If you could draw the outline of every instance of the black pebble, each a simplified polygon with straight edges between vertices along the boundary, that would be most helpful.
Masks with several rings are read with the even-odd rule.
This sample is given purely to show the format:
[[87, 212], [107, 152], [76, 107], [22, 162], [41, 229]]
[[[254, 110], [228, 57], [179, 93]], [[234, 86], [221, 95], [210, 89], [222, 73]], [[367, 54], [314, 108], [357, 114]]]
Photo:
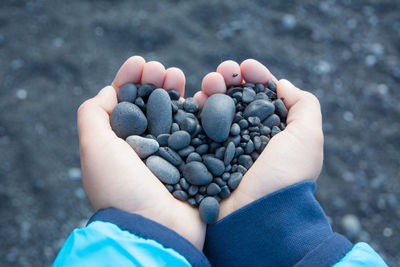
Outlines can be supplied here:
[[196, 203], [199, 204], [200, 204], [202, 200], [203, 200], [205, 196], [202, 194], [196, 194], [195, 197]]
[[253, 83], [246, 83], [242, 85], [243, 88], [246, 87], [254, 88], [255, 86], [255, 84]]
[[187, 190], [189, 189], [189, 185], [185, 178], [181, 178], [179, 182], [180, 185], [182, 189], [186, 191]]
[[210, 183], [207, 187], [206, 194], [207, 192], [207, 195], [213, 196], [218, 194], [221, 190], [220, 186], [215, 183]]
[[178, 183], [179, 184], [175, 184], [174, 187], [174, 191], [181, 190], [182, 190], [182, 188], [180, 184]]
[[150, 95], [150, 94], [155, 88], [155, 86], [151, 84], [143, 84], [145, 85], [141, 85], [138, 89], [138, 93], [139, 97], [144, 98], [145, 98]]
[[248, 170], [243, 166], [242, 165], [238, 165], [237, 170], [237, 172], [239, 172], [243, 174]]
[[223, 161], [219, 159], [215, 158], [211, 156], [207, 156], [203, 158], [203, 161], [205, 165], [206, 165], [208, 169], [213, 175], [217, 176], [222, 175], [225, 169], [225, 166]]
[[226, 181], [230, 178], [230, 173], [229, 172], [225, 172], [224, 174], [223, 172], [222, 178], [225, 182]]
[[160, 147], [157, 153], [160, 156], [175, 166], [179, 166], [182, 162], [182, 159], [179, 154], [172, 149], [168, 147]]
[[169, 95], [171, 100], [179, 100], [180, 96], [180, 94], [177, 90], [173, 89], [168, 90], [167, 92]]
[[264, 92], [265, 90], [265, 88], [263, 84], [259, 83], [258, 83], [256, 84], [255, 85], [255, 89], [257, 93]]
[[197, 194], [199, 190], [199, 187], [195, 185], [190, 185], [188, 190], [188, 194], [191, 196], [193, 196]]
[[280, 122], [280, 118], [279, 116], [275, 114], [272, 114], [262, 122], [262, 124], [270, 128], [274, 127], [275, 126], [279, 126], [281, 121]]
[[195, 152], [193, 152], [189, 154], [186, 159], [186, 163], [188, 163], [192, 161], [197, 161], [201, 162], [202, 160], [201, 156], [197, 153]]
[[188, 196], [186, 192], [181, 190], [177, 190], [173, 192], [173, 196], [178, 199], [184, 201], [186, 201], [188, 198]]
[[196, 147], [200, 145], [203, 144], [203, 141], [200, 139], [196, 137], [197, 138], [193, 138], [191, 141], [191, 146], [192, 144], [195, 148]]
[[238, 163], [243, 166], [247, 169], [248, 169], [252, 166], [253, 162], [252, 158], [248, 155], [240, 155], [238, 159]]
[[194, 113], [198, 111], [199, 107], [198, 103], [195, 98], [191, 97], [187, 97], [183, 103], [183, 107], [185, 111], [192, 113]]
[[228, 186], [226, 185], [225, 185], [221, 187], [221, 191], [218, 195], [219, 197], [223, 199], [229, 197], [231, 193]]
[[274, 126], [271, 131], [271, 136], [273, 136], [279, 133], [280, 132], [281, 132], [280, 128], [278, 126]]
[[286, 118], [288, 113], [288, 111], [286, 107], [283, 102], [282, 98], [281, 98], [274, 101], [275, 109], [276, 114], [280, 116], [280, 118]]
[[157, 136], [157, 139], [156, 139], [160, 146], [167, 146], [168, 144], [168, 139], [170, 135], [168, 134], [161, 134]]
[[208, 152], [211, 153], [215, 153], [216, 149], [219, 149], [217, 148], [221, 147], [221, 143], [216, 142], [212, 142], [209, 144], [209, 148]]
[[165, 184], [165, 186], [169, 192], [172, 192], [174, 190], [174, 186], [167, 184]]
[[274, 103], [273, 105], [272, 102], [265, 100], [259, 99], [252, 102], [248, 105], [243, 113], [244, 117], [247, 118], [256, 116], [260, 118], [260, 120], [263, 120], [273, 113], [274, 113], [275, 109]]
[[196, 152], [201, 155], [202, 155], [206, 153], [207, 153], [208, 148], [208, 144], [201, 144], [203, 145], [199, 145], [196, 149]]
[[270, 101], [269, 100], [269, 98], [265, 92], [259, 92], [261, 93], [257, 93], [256, 98], [257, 99], [261, 99]]
[[200, 216], [202, 220], [208, 224], [212, 223], [213, 222], [218, 218], [219, 210], [219, 204], [217, 199], [213, 197], [206, 197], [200, 202], [199, 209]]
[[249, 116], [248, 121], [251, 126], [256, 126], [261, 122], [260, 118], [256, 117], [250, 117]]
[[228, 185], [231, 190], [237, 189], [236, 188], [239, 184], [243, 176], [243, 174], [239, 172], [234, 172], [233, 174], [232, 172], [230, 179], [228, 181]]
[[193, 207], [195, 208], [199, 206], [198, 205], [195, 199], [193, 198], [188, 198], [187, 202]]
[[249, 103], [253, 101], [255, 99], [256, 95], [255, 91], [252, 88], [246, 87], [243, 89], [242, 100], [245, 103]]
[[144, 114], [140, 108], [134, 104], [127, 102], [121, 102], [114, 108], [110, 115], [110, 123], [113, 130], [118, 137], [125, 139], [131, 135], [140, 135], [145, 132], [148, 124], [146, 118]]
[[179, 125], [176, 123], [172, 123], [171, 129], [171, 133], [173, 133], [179, 131], [180, 129]]
[[235, 158], [241, 156], [243, 153], [244, 155], [244, 149], [241, 147], [237, 147], [235, 150], [235, 155], [234, 156]]
[[135, 100], [137, 95], [137, 87], [133, 84], [129, 83], [120, 88], [117, 95], [118, 100], [119, 104], [121, 102], [127, 102], [134, 103]]
[[238, 112], [235, 114], [234, 121], [236, 123], [243, 119], [242, 112]]
[[254, 151], [249, 155], [252, 157], [253, 161], [256, 161], [259, 156], [259, 153], [255, 151]]
[[224, 163], [226, 167], [232, 160], [235, 154], [235, 146], [233, 142], [230, 142], [226, 148], [225, 150], [224, 157]]
[[266, 126], [262, 126], [261, 128], [260, 126], [260, 134], [263, 135], [269, 135], [271, 133], [271, 129], [270, 128]]
[[141, 97], [137, 97], [134, 104], [138, 106], [143, 112], [146, 112], [146, 106], [143, 99]]
[[247, 129], [248, 125], [248, 121], [244, 119], [243, 119], [238, 123], [240, 127], [240, 129], [243, 129], [241, 130], [246, 129]]
[[267, 89], [266, 92], [266, 94], [270, 100], [274, 99], [278, 98], [277, 97], [276, 93], [269, 89]]
[[267, 84], [269, 89], [276, 93], [276, 85], [274, 81], [270, 80], [269, 80]]
[[191, 118], [188, 117], [183, 120], [180, 128], [183, 130], [188, 132], [189, 133], [193, 133], [196, 129], [197, 124], [195, 120]]
[[251, 154], [254, 150], [255, 149], [254, 144], [252, 140], [249, 140], [246, 145], [244, 149], [245, 153], [247, 154]]
[[189, 145], [189, 146], [186, 147], [178, 151], [178, 154], [182, 157], [186, 157], [190, 154], [195, 151], [195, 148], [194, 147]]
[[214, 179], [215, 180], [213, 181], [221, 187], [227, 184], [226, 183], [221, 177], [220, 177], [218, 177]]
[[231, 164], [227, 164], [229, 165], [226, 165], [225, 170], [225, 172], [229, 172], [231, 169], [232, 168]]
[[191, 138], [190, 134], [188, 132], [180, 130], [173, 133], [172, 133], [168, 139], [168, 146], [173, 149], [176, 150], [180, 150], [180, 149], [184, 148], [190, 144]]
[[215, 157], [221, 160], [223, 160], [226, 147], [225, 149], [225, 147], [221, 147], [217, 149], [216, 149], [215, 153]]
[[239, 124], [235, 123], [233, 123], [230, 130], [230, 134], [234, 136], [239, 135], [240, 133], [241, 128], [240, 128]]
[[178, 106], [173, 102], [171, 102], [171, 104], [172, 112], [175, 113], [178, 111]]
[[247, 134], [245, 134], [241, 136], [243, 141], [246, 142], [248, 142], [250, 140], [250, 136]]
[[192, 161], [184, 165], [183, 170], [183, 177], [190, 183], [194, 185], [206, 185], [212, 181], [213, 177], [211, 173], [209, 172], [207, 168], [203, 163], [195, 161]]
[[206, 188], [208, 187], [204, 186], [200, 186], [199, 189], [199, 193], [204, 194], [206, 193]]

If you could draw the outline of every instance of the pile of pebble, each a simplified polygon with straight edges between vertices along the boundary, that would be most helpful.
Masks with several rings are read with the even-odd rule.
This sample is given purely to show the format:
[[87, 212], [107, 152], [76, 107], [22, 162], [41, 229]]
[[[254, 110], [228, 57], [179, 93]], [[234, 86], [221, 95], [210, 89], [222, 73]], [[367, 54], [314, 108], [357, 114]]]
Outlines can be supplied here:
[[281, 98], [277, 100], [276, 85], [273, 81], [269, 81], [266, 88], [263, 84], [246, 83], [241, 86], [230, 87], [226, 94], [215, 94], [208, 98], [201, 111], [196, 100], [190, 97], [183, 101], [179, 101], [180, 95], [176, 90], [165, 90], [149, 84], [127, 84], [118, 91], [118, 104], [110, 115], [110, 122], [113, 130], [119, 137], [125, 139], [156, 177], [162, 182], [175, 198], [188, 202], [192, 207], [198, 207], [202, 220], [208, 223], [214, 222], [218, 217], [220, 200], [229, 197], [231, 193], [239, 184], [243, 176], [259, 156], [271, 138], [286, 127], [286, 117], [288, 112]]

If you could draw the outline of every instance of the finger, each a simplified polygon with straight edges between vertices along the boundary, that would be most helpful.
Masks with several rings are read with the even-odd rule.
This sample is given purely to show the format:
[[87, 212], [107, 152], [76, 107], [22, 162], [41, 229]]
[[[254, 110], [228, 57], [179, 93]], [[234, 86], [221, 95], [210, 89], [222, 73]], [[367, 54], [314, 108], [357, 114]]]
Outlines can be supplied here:
[[142, 75], [143, 67], [145, 63], [145, 61], [142, 57], [138, 56], [133, 56], [126, 60], [125, 62], [120, 68], [114, 79], [112, 85], [117, 91], [123, 86], [128, 83], [139, 83]]
[[202, 92], [206, 94], [208, 96], [210, 96], [217, 93], [226, 93], [226, 85], [224, 79], [224, 77], [219, 73], [215, 72], [211, 72], [204, 77], [202, 81]]
[[204, 105], [204, 104], [208, 98], [208, 97], [204, 92], [200, 91], [199, 91], [195, 93], [194, 97], [198, 103], [199, 105], [200, 110]]
[[183, 72], [183, 71], [178, 68], [172, 67], [173, 68], [168, 68], [165, 73], [164, 83], [162, 87], [166, 90], [174, 89], [178, 91], [183, 98], [185, 91], [185, 76]]
[[78, 131], [80, 143], [84, 146], [88, 144], [98, 143], [100, 140], [105, 142], [111, 138], [115, 138], [116, 136], [112, 130], [110, 124], [109, 119], [109, 115], [117, 104], [117, 98], [115, 89], [111, 86], [107, 86], [100, 91], [96, 96], [86, 101], [79, 107], [78, 112]]
[[228, 60], [223, 62], [218, 66], [217, 71], [219, 73], [223, 76], [226, 86], [228, 87], [232, 85], [240, 85], [242, 81], [242, 77], [240, 67], [238, 63], [234, 61], [230, 60]]
[[277, 82], [277, 80], [265, 66], [256, 60], [252, 59], [248, 59], [244, 61], [240, 64], [241, 74], [243, 78], [246, 82], [255, 83], [261, 83], [265, 85], [266, 85], [269, 80], [274, 80], [272, 81]]
[[151, 61], [144, 64], [143, 71], [141, 79], [141, 84], [147, 84], [149, 83], [154, 85], [158, 88], [162, 87], [164, 79], [165, 73], [165, 67], [159, 62], [155, 61]]

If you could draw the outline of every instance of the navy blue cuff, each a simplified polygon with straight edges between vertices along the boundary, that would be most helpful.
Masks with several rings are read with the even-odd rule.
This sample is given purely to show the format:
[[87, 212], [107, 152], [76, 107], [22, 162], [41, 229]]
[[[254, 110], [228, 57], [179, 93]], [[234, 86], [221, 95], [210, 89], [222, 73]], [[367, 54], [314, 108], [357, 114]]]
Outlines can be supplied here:
[[147, 239], [153, 239], [167, 248], [172, 248], [186, 258], [192, 266], [210, 266], [209, 262], [202, 252], [198, 250], [195, 246], [183, 237], [174, 231], [156, 222], [137, 214], [130, 213], [113, 208], [106, 209], [97, 211], [89, 220], [88, 225], [92, 222], [97, 221], [109, 222], [118, 226], [121, 230], [125, 230], [137, 236]]
[[353, 247], [349, 241], [333, 232], [325, 214], [313, 194], [317, 185], [311, 181], [306, 181], [288, 187], [261, 198], [225, 217], [208, 228], [204, 252], [213, 266], [292, 266], [305, 263], [309, 266], [320, 266], [318, 259], [323, 259], [324, 265], [333, 265]]

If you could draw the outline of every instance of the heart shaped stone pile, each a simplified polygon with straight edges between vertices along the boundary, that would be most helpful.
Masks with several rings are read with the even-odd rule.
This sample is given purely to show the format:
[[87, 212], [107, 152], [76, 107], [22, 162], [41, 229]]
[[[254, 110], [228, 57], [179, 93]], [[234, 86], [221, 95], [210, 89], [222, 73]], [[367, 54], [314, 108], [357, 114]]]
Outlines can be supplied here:
[[278, 133], [286, 127], [286, 117], [288, 112], [281, 98], [277, 100], [276, 89], [276, 84], [270, 80], [265, 88], [263, 84], [246, 83], [240, 86], [229, 87], [227, 94], [215, 94], [209, 97], [201, 111], [195, 99], [190, 97], [183, 101], [179, 101], [180, 95], [176, 90], [166, 90], [158, 88], [151, 84], [127, 84], [118, 91], [118, 104], [110, 115], [110, 121], [112, 128], [118, 137], [125, 139], [156, 177], [162, 182], [175, 198], [188, 202], [192, 207], [199, 207], [200, 217], [207, 223], [211, 223], [217, 219], [219, 211], [219, 201], [228, 197], [239, 184], [243, 176], [256, 160], [273, 136]]

